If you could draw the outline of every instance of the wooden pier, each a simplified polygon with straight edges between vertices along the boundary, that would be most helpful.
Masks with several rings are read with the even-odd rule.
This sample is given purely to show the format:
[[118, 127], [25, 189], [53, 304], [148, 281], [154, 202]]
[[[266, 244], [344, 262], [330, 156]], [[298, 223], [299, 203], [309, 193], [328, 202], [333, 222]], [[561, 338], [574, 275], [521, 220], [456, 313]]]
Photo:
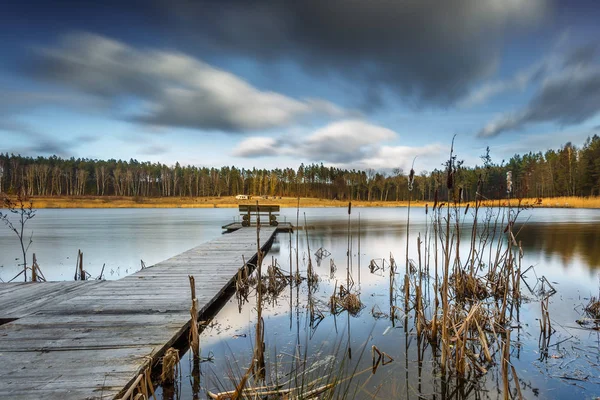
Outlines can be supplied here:
[[[223, 298], [224, 292], [233, 284], [235, 275], [243, 265], [242, 256], [248, 262], [257, 257], [256, 227], [240, 228], [158, 264], [116, 281], [98, 281], [0, 284], [0, 398], [15, 399], [118, 399], [150, 365], [155, 363], [189, 328], [191, 299], [188, 275], [195, 276], [200, 319], [210, 317], [207, 313], [210, 307]], [[260, 241], [263, 252], [269, 248], [279, 227], [263, 226], [260, 230]]]

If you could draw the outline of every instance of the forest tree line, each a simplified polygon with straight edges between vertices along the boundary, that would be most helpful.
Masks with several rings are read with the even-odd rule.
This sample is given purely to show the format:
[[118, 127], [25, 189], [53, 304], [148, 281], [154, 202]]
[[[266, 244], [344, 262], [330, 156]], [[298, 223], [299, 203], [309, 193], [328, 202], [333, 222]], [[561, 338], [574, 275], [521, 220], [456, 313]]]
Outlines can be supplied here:
[[[387, 171], [344, 169], [317, 164], [301, 165], [297, 168], [271, 169], [248, 169], [226, 166], [219, 168], [174, 165], [128, 160], [64, 159], [56, 156], [35, 158], [0, 153], [0, 193], [15, 194], [22, 190], [26, 196], [110, 196], [155, 197], [219, 197], [239, 194], [322, 198], [327, 199], [381, 201], [415, 200], [433, 200], [437, 188], [441, 196], [447, 196], [445, 166], [433, 170], [415, 174], [412, 192], [408, 186], [408, 171], [397, 169]], [[506, 198], [506, 172], [512, 172], [512, 197], [596, 196], [600, 194], [600, 137], [593, 135], [579, 148], [569, 143], [556, 150], [513, 156], [508, 162], [494, 163], [489, 156], [489, 149], [481, 158], [481, 166], [465, 167], [460, 161], [456, 161], [455, 186], [460, 187], [464, 201], [474, 200], [479, 181], [482, 182], [481, 195], [491, 199]]]

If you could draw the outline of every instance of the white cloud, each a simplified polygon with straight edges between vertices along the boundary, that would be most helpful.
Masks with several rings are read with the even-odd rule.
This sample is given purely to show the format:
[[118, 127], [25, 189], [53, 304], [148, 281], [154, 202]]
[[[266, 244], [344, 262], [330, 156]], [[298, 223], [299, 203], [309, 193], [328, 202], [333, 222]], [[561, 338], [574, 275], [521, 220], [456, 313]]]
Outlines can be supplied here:
[[308, 158], [315, 161], [326, 160], [330, 162], [343, 162], [345, 163], [362, 159], [372, 152], [374, 148], [384, 141], [393, 139], [397, 136], [395, 132], [389, 129], [359, 120], [347, 120], [338, 122], [332, 123], [316, 131], [305, 139], [299, 146], [300, 151]]
[[432, 170], [440, 167], [440, 160], [443, 160], [448, 150], [448, 146], [444, 146], [438, 143], [417, 147], [403, 146], [383, 146], [379, 148], [377, 152], [370, 157], [360, 161], [363, 168], [390, 169], [398, 167], [405, 171], [409, 171], [416, 156], [418, 164], [417, 172], [421, 170]]
[[338, 117], [346, 115], [346, 111], [332, 103], [319, 99], [298, 100], [272, 91], [261, 91], [236, 75], [214, 67], [182, 53], [134, 48], [123, 43], [92, 34], [66, 36], [58, 48], [45, 49], [40, 52], [39, 74], [46, 79], [74, 87], [80, 91], [115, 101], [122, 97], [134, 97], [144, 104], [144, 113], [130, 116], [134, 120], [154, 125], [172, 126], [203, 129], [212, 129], [231, 132], [242, 132], [286, 126], [307, 117], [322, 115]]
[[275, 139], [267, 137], [250, 137], [240, 142], [232, 152], [233, 156], [250, 158], [255, 157], [270, 156], [274, 156], [281, 152]]
[[440, 162], [446, 155], [448, 148], [437, 143], [420, 147], [400, 146], [394, 146], [385, 143], [398, 139], [398, 135], [390, 129], [360, 120], [345, 120], [332, 123], [309, 134], [292, 139], [288, 138], [252, 137], [240, 142], [231, 155], [248, 158], [266, 156], [288, 156], [296, 158], [303, 162], [321, 162], [331, 165], [346, 168], [362, 168], [391, 169], [399, 167], [409, 171], [414, 158], [418, 155], [419, 165], [426, 169], [433, 169], [439, 166]]

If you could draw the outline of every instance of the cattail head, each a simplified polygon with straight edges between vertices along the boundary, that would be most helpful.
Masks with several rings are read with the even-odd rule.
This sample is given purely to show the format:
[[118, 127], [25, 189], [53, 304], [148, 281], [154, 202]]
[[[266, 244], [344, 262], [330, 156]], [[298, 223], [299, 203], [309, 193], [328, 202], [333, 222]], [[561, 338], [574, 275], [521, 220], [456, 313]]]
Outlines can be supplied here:
[[413, 190], [414, 180], [415, 173], [414, 169], [411, 168], [408, 179], [408, 190], [411, 191]]
[[427, 216], [428, 213], [428, 203], [426, 203], [425, 208], [425, 212]]
[[468, 202], [464, 212], [464, 214], [465, 216], [467, 212], [468, 212], [470, 204]]
[[451, 168], [448, 169], [447, 180], [447, 187], [448, 189], [452, 189], [453, 188], [454, 174]]
[[507, 171], [506, 176], [506, 186], [507, 194], [510, 194], [512, 191], [512, 184], [513, 186], [512, 177], [512, 171]]
[[348, 215], [352, 214], [351, 213], [351, 202], [349, 202], [348, 207]]

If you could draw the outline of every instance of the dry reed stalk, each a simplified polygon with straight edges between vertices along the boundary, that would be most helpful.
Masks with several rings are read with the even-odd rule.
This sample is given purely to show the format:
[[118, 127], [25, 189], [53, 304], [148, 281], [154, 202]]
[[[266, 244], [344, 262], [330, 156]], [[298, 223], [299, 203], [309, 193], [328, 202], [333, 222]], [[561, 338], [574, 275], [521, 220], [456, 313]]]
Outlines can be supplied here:
[[[296, 282], [300, 282], [299, 263], [299, 231], [298, 233], [299, 225], [299, 213], [300, 201], [300, 197], [298, 197], [297, 202], [297, 210], [296, 239]], [[306, 225], [305, 228], [306, 230]]]
[[[313, 288], [313, 284], [318, 282], [318, 275], [314, 271], [312, 263], [312, 259], [311, 254], [309, 238], [308, 229], [305, 229], [305, 234], [307, 246], [308, 256], [307, 279], [309, 286], [309, 293]], [[307, 225], [306, 214], [304, 212], [304, 216], [305, 228]]]
[[[389, 297], [390, 305], [394, 303], [394, 293], [395, 273], [395, 268], [393, 263], [390, 263], [389, 274]], [[390, 253], [390, 257], [393, 262], [393, 259]]]
[[482, 349], [483, 349], [486, 360], [488, 363], [492, 363], [493, 360], [491, 355], [489, 351], [489, 347], [488, 342], [486, 336], [478, 322], [477, 318], [475, 318], [474, 321], [476, 325], [479, 335], [479, 337]]
[[[442, 374], [446, 374], [447, 361], [450, 354], [450, 341], [448, 335], [449, 315], [448, 288], [450, 261], [450, 207], [447, 207], [446, 224], [445, 247], [443, 248], [444, 256], [442, 294], [442, 344], [441, 367]], [[454, 186], [454, 177], [453, 164], [454, 160], [453, 149], [455, 135], [452, 140], [449, 159], [448, 158], [447, 179], [447, 188], [449, 192], [448, 203], [450, 203], [450, 191]]]
[[405, 313], [406, 315], [409, 311], [408, 303], [410, 296], [410, 282], [409, 275], [405, 275], [404, 278], [404, 286], [405, 306]]
[[358, 281], [360, 286], [361, 278], [361, 269], [360, 271], [361, 263], [360, 265], [361, 257], [361, 228], [360, 211], [358, 214]]
[[520, 400], [524, 399], [523, 398], [520, 386], [519, 379], [517, 375], [516, 369], [511, 364], [511, 370], [513, 375], [513, 379], [515, 383], [517, 391], [518, 399]]
[[[236, 399], [240, 396], [244, 398], [258, 399], [263, 398], [271, 398], [272, 395], [276, 398], [287, 399], [311, 399], [325, 392], [334, 388], [337, 384], [332, 382], [307, 391], [302, 392], [302, 388], [298, 388], [280, 389], [281, 388], [269, 389], [268, 387], [252, 388], [243, 389], [238, 394], [234, 391], [217, 393], [217, 394], [208, 391], [207, 394], [211, 399], [217, 400]], [[235, 393], [237, 395], [233, 397]]]
[[478, 303], [472, 306], [467, 315], [462, 321], [459, 327], [455, 332], [454, 339], [456, 340], [455, 351], [455, 370], [459, 376], [464, 376], [466, 369], [466, 360], [467, 356], [466, 349], [466, 345], [469, 339], [468, 335], [471, 329], [470, 326], [472, 321], [480, 308], [480, 303]]
[[503, 381], [503, 396], [504, 400], [510, 400], [510, 393], [508, 376], [508, 372], [510, 353], [510, 330], [506, 330], [506, 338], [503, 345], [502, 355], [501, 370], [502, 377]]
[[190, 310], [190, 314], [191, 318], [190, 323], [189, 339], [189, 343], [194, 355], [194, 359], [200, 357], [200, 351], [199, 328], [197, 320], [198, 318], [198, 302], [196, 296], [195, 279], [193, 275], [188, 275], [189, 280], [191, 292], [191, 300], [192, 304]]
[[293, 274], [292, 270], [293, 270], [292, 250], [292, 231], [290, 231], [289, 234], [289, 278], [291, 283], [293, 279]]
[[349, 202], [348, 205], [348, 214], [347, 235], [347, 242], [348, 240], [347, 249], [347, 288], [350, 288], [350, 261], [351, 257], [350, 242], [351, 241], [350, 236], [351, 214], [351, 202]]
[[144, 374], [139, 374], [134, 381], [129, 387], [125, 393], [119, 398], [116, 400], [129, 400], [133, 398], [133, 395], [138, 388], [141, 382], [144, 377]]
[[162, 359], [162, 371], [160, 377], [161, 382], [164, 384], [171, 384], [175, 381], [177, 376], [179, 372], [179, 352], [177, 349], [170, 347], [166, 352]]
[[375, 374], [379, 366], [380, 365], [384, 366], [389, 364], [395, 360], [386, 353], [380, 350], [374, 345], [372, 345], [372, 374]]
[[254, 364], [255, 360], [253, 359], [250, 364], [244, 375], [240, 381], [236, 386], [236, 389], [232, 392], [228, 392], [220, 394], [214, 395], [209, 391], [208, 392], [209, 397], [216, 399], [227, 399], [236, 400], [239, 398], [243, 391], [251, 372], [254, 370]]
[[[480, 174], [478, 181], [475, 197], [474, 218], [471, 234], [471, 242], [469, 252], [467, 259], [467, 263], [469, 264], [470, 271], [472, 276], [474, 274], [475, 254], [475, 242], [477, 235], [478, 218], [480, 205], [481, 205], [480, 194], [482, 182], [482, 178]], [[469, 208], [469, 203], [465, 210], [465, 215]]]
[[369, 269], [371, 273], [373, 273], [381, 268], [374, 259], [372, 259], [369, 264]]
[[438, 284], [439, 286], [438, 267], [438, 233], [439, 213], [436, 213], [435, 206], [437, 203], [438, 190], [436, 188], [435, 195], [435, 200], [433, 209], [433, 213], [434, 243], [434, 305], [433, 316], [431, 324], [431, 329], [430, 342], [437, 343], [438, 324], [437, 322], [439, 306], [439, 301], [438, 297], [439, 291]]
[[151, 395], [153, 399], [157, 399], [156, 398], [154, 390], [154, 386], [151, 379], [152, 369], [152, 357], [148, 356], [144, 357], [148, 363], [146, 368], [143, 373], [139, 374], [135, 381], [130, 385], [128, 389], [123, 396], [118, 399], [119, 400], [141, 399], [145, 400], [150, 399]]
[[425, 327], [424, 316], [422, 302], [422, 296], [421, 292], [422, 288], [421, 285], [415, 285], [416, 289], [415, 302], [415, 320], [417, 331], [417, 336], [421, 336], [423, 328]]
[[549, 314], [549, 296], [547, 296], [540, 302], [541, 308], [541, 335], [545, 338], [549, 338], [552, 334], [552, 329], [551, 322]]
[[265, 348], [264, 339], [264, 321], [262, 317], [263, 290], [262, 275], [262, 268], [263, 256], [260, 243], [260, 230], [261, 226], [258, 211], [258, 201], [257, 203], [257, 226], [256, 230], [257, 244], [257, 276], [258, 282], [257, 293], [258, 297], [257, 302], [257, 320], [255, 332], [254, 362], [252, 363], [254, 376], [258, 380], [264, 380], [265, 376], [265, 363], [264, 352]]
[[337, 288], [337, 280], [336, 283], [334, 286], [334, 290], [333, 294], [330, 298], [330, 303], [329, 301], [330, 306], [330, 310], [332, 314], [337, 314], [337, 298], [336, 294]]
[[422, 262], [421, 247], [422, 243], [420, 235], [420, 233], [419, 233], [417, 238], [417, 242], [418, 260], [418, 267], [419, 277], [423, 276], [422, 275]]
[[446, 245], [444, 250], [443, 278], [441, 298], [442, 302], [442, 344], [441, 367], [442, 373], [445, 374], [447, 361], [450, 351], [450, 345], [448, 335], [449, 310], [448, 295], [449, 266], [450, 262], [449, 244], [450, 234], [450, 214], [449, 207], [447, 212], [446, 235]]
[[[405, 313], [408, 313], [408, 306], [410, 294], [409, 281], [409, 251], [410, 229], [410, 212], [411, 208], [412, 188], [412, 181], [414, 178], [414, 171], [412, 168], [408, 179], [408, 187], [409, 191], [408, 200], [407, 217], [406, 238], [405, 261], [404, 293]], [[390, 292], [392, 289], [390, 286]], [[414, 159], [413, 164], [414, 166]], [[390, 299], [391, 302], [391, 296]]]

